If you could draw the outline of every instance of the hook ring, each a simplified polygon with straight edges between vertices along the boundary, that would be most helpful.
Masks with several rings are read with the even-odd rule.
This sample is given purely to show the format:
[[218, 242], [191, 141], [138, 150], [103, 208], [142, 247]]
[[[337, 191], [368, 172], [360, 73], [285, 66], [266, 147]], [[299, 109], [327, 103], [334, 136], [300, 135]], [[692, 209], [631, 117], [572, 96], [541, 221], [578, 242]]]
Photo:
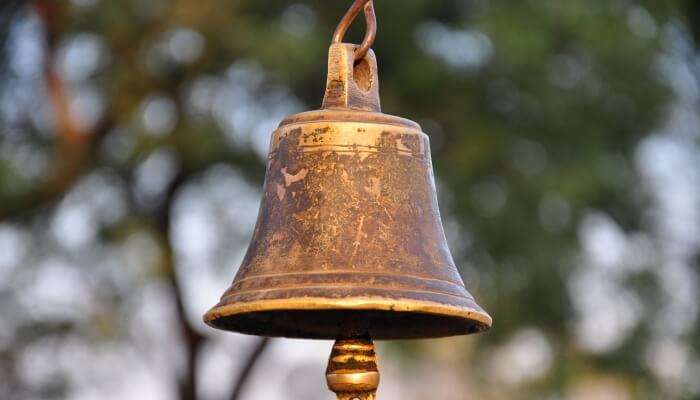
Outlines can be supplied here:
[[367, 29], [362, 43], [355, 53], [354, 60], [358, 61], [364, 58], [367, 53], [372, 46], [375, 40], [377, 32], [377, 24], [376, 17], [373, 5], [373, 0], [356, 0], [348, 10], [339, 23], [334, 33], [332, 43], [341, 43], [346, 31], [358, 15], [364, 8], [364, 12]]

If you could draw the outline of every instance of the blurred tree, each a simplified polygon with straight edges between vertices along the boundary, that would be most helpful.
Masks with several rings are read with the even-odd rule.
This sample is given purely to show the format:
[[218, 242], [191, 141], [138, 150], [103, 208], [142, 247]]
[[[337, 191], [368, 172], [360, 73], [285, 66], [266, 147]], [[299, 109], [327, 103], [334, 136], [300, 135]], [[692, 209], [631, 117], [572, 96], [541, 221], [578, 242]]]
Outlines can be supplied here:
[[[154, 352], [137, 327], [146, 320], [165, 333], [176, 332], [176, 394], [181, 400], [203, 398], [201, 369], [206, 348], [218, 339], [199, 322], [202, 309], [187, 285], [193, 274], [231, 277], [230, 263], [245, 245], [254, 216], [244, 199], [256, 189], [232, 189], [216, 182], [238, 182], [236, 187], [261, 186], [268, 135], [282, 116], [321, 104], [327, 48], [333, 28], [349, 2], [176, 0], [130, 1], [13, 1], [0, 5], [3, 54], [0, 70], [0, 243], [0, 326], [0, 398], [68, 398], [82, 380], [60, 363], [32, 372], [37, 354], [80, 342], [76, 349], [135, 348], [144, 353]], [[474, 398], [575, 398], [586, 384], [618, 388], [629, 398], [699, 398], [697, 384], [654, 369], [654, 349], [665, 355], [659, 331], [669, 291], [660, 268], [667, 263], [663, 238], [657, 240], [655, 218], [649, 215], [654, 199], [637, 164], [644, 139], [667, 124], [678, 95], [668, 76], [668, 66], [678, 62], [699, 77], [697, 44], [700, 11], [696, 1], [420, 1], [376, 1], [380, 28], [375, 50], [379, 56], [383, 110], [419, 121], [430, 135], [443, 212], [451, 245], [468, 287], [495, 318], [493, 331], [478, 338], [478, 346], [466, 346], [456, 365], [471, 381]], [[697, 306], [675, 316], [684, 321], [670, 343], [698, 349]], [[216, 260], [200, 264], [208, 270], [191, 273], [185, 243], [216, 241]], [[152, 287], [165, 287], [173, 317], [137, 314]], [[193, 231], [183, 220], [216, 202], [224, 203], [205, 227]], [[260, 341], [230, 391], [235, 399], [267, 342]], [[431, 345], [401, 343], [397, 348], [416, 361]], [[697, 267], [698, 243], [694, 238], [683, 256]], [[69, 304], [48, 304], [63, 290], [69, 292]], [[80, 285], [60, 286], [76, 270]], [[358, 42], [364, 28], [358, 25], [349, 37]], [[192, 193], [211, 193], [209, 204]], [[698, 275], [680, 268], [689, 283]], [[224, 207], [240, 207], [228, 218]]]

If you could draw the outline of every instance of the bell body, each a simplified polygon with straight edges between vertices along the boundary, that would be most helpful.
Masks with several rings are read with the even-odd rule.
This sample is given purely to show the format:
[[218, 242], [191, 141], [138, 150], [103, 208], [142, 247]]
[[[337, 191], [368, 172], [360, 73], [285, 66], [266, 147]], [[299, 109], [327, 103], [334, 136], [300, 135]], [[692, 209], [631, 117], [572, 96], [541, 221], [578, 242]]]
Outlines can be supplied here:
[[[331, 48], [328, 86], [323, 109], [294, 115], [285, 119], [272, 136], [262, 202], [252, 241], [232, 285], [223, 295], [220, 302], [205, 315], [205, 321], [213, 327], [256, 335], [330, 339], [367, 336], [378, 339], [423, 338], [471, 333], [486, 329], [491, 325], [491, 318], [477, 304], [465, 288], [446, 243], [437, 202], [428, 137], [415, 122], [381, 113], [376, 92], [376, 65], [372, 54], [368, 54], [369, 64], [361, 70], [351, 62], [352, 48], [342, 44]], [[340, 78], [334, 81], [334, 67]]]

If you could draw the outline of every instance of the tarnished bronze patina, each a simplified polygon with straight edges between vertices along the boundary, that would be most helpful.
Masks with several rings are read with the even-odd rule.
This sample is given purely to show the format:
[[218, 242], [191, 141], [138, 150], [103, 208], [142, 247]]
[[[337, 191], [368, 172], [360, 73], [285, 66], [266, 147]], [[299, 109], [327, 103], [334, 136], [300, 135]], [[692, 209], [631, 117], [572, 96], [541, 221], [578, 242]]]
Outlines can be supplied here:
[[251, 245], [232, 286], [224, 294], [220, 303], [205, 316], [206, 323], [218, 328], [258, 335], [332, 339], [344, 336], [368, 335], [376, 339], [422, 338], [470, 333], [486, 329], [492, 321], [465, 289], [446, 244], [437, 204], [428, 139], [417, 124], [408, 120], [380, 113], [375, 59], [371, 50], [358, 66], [354, 66], [353, 50], [356, 46], [341, 43], [331, 45], [328, 83], [323, 109], [294, 115], [284, 120], [273, 134], [262, 205]]
[[[349, 339], [337, 344], [334, 350], [338, 360], [360, 358], [372, 341], [352, 342], [358, 338], [388, 339], [429, 338], [472, 333], [488, 329], [491, 319], [464, 287], [447, 245], [438, 209], [428, 137], [415, 122], [380, 112], [376, 58], [371, 49], [340, 42], [348, 22], [346, 17], [330, 48], [327, 85], [322, 109], [293, 115], [283, 120], [272, 136], [262, 203], [251, 244], [231, 287], [223, 295], [220, 302], [204, 316], [206, 323], [216, 328], [257, 335], [325, 339]], [[353, 383], [368, 384], [366, 395], [373, 397], [378, 379], [377, 369], [338, 372], [332, 355], [328, 377], [329, 387], [339, 393], [349, 393], [358, 388]], [[356, 1], [352, 13], [364, 7], [368, 22], [374, 18], [371, 1]], [[367, 52], [357, 60], [357, 51]]]

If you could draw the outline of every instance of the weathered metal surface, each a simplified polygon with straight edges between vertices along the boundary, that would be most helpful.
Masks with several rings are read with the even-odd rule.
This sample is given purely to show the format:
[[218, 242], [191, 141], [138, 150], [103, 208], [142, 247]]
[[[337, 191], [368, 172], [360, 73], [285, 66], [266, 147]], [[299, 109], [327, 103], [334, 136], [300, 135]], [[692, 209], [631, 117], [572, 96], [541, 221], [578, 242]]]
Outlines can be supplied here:
[[224, 293], [219, 304], [206, 314], [205, 321], [214, 327], [257, 335], [331, 339], [366, 335], [379, 339], [436, 337], [470, 333], [487, 329], [492, 321], [466, 290], [447, 247], [437, 204], [428, 137], [415, 122], [380, 113], [375, 55], [370, 51], [360, 64], [353, 63], [354, 45], [333, 44], [330, 51], [329, 72], [324, 109], [295, 115], [284, 120], [273, 134], [260, 213], [251, 244], [231, 287]]
[[[378, 86], [376, 57], [371, 49], [366, 57], [357, 63], [354, 58], [356, 46], [339, 43], [331, 45], [329, 52], [328, 72], [325, 95], [323, 100], [322, 109], [335, 109], [343, 111], [352, 110], [359, 110], [370, 111], [380, 114], [380, 102]], [[318, 116], [325, 119], [336, 115]], [[359, 120], [356, 116], [354, 120]]]
[[336, 393], [338, 400], [374, 400], [380, 379], [374, 345], [371, 339], [348, 339], [336, 341], [331, 352], [326, 372], [326, 378], [329, 389]]

